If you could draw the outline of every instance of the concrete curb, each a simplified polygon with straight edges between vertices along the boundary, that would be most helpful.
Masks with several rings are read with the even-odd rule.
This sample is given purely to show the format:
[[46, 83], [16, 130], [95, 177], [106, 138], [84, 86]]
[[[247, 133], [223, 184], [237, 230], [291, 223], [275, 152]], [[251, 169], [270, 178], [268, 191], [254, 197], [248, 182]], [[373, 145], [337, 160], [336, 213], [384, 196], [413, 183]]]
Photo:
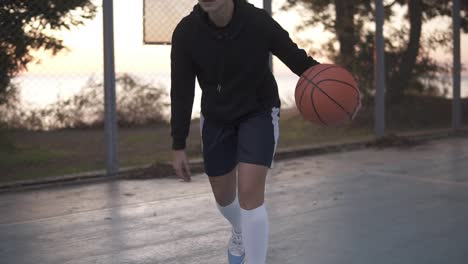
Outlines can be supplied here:
[[[301, 157], [355, 150], [372, 147], [382, 148], [391, 147], [409, 147], [419, 144], [424, 141], [442, 139], [452, 137], [463, 137], [468, 136], [468, 129], [464, 129], [456, 132], [452, 130], [435, 130], [420, 132], [402, 133], [397, 136], [390, 135], [378, 140], [372, 137], [364, 138], [360, 140], [350, 141], [344, 141], [330, 144], [310, 145], [299, 147], [283, 148], [278, 150], [275, 155], [275, 161], [279, 161]], [[58, 186], [124, 179], [140, 179], [163, 178], [175, 178], [171, 164], [167, 163], [159, 163], [148, 165], [122, 168], [118, 173], [108, 176], [104, 170], [73, 174], [55, 177], [50, 177], [38, 180], [34, 180], [18, 181], [4, 184], [0, 184], [0, 193], [5, 192]], [[204, 172], [202, 159], [190, 160], [191, 170], [193, 174], [198, 174]]]

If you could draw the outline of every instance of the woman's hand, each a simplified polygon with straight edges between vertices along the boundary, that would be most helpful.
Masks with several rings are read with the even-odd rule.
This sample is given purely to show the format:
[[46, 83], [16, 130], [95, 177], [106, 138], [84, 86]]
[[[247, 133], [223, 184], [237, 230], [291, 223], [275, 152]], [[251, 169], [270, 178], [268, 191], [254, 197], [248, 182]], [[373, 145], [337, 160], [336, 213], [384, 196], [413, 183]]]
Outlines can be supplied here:
[[187, 157], [185, 151], [186, 150], [173, 150], [173, 154], [172, 165], [175, 171], [177, 176], [186, 182], [190, 182], [191, 180], [191, 175]]

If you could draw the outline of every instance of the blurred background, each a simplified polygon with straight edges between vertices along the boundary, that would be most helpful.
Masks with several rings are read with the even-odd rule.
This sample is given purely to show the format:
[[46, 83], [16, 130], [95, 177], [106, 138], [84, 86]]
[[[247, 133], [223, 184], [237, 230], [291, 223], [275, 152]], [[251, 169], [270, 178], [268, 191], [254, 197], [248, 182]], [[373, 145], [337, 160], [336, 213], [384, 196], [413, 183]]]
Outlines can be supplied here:
[[[103, 43], [103, 8], [101, 0], [50, 0], [24, 1], [4, 0], [0, 5], [0, 179], [1, 183], [106, 169], [106, 146], [104, 128]], [[117, 153], [120, 168], [145, 165], [168, 161], [171, 153], [170, 120], [170, 37], [173, 27], [198, 2], [193, 0], [176, 1], [150, 0], [143, 1], [115, 0], [113, 4], [118, 136]], [[294, 91], [298, 78], [277, 59], [273, 58], [273, 68], [279, 87], [282, 103], [279, 148], [350, 141], [374, 138], [374, 77], [375, 1], [357, 0], [352, 1], [312, 0], [272, 0], [272, 15], [289, 33], [296, 42], [318, 61], [343, 65], [355, 75], [363, 95], [363, 106], [355, 121], [341, 128], [323, 128], [303, 120], [295, 108]], [[403, 135], [411, 133], [452, 128], [452, 72], [453, 60], [452, 0], [384, 0], [385, 14], [384, 35], [385, 39], [386, 117], [385, 115], [386, 135]], [[198, 120], [200, 108], [200, 91], [197, 87], [188, 151], [192, 158], [200, 157], [200, 138], [198, 132]], [[468, 1], [461, 0], [461, 65], [468, 64]], [[461, 89], [463, 126], [468, 125], [468, 70], [462, 66]], [[263, 0], [250, 0], [256, 7], [263, 8]]]

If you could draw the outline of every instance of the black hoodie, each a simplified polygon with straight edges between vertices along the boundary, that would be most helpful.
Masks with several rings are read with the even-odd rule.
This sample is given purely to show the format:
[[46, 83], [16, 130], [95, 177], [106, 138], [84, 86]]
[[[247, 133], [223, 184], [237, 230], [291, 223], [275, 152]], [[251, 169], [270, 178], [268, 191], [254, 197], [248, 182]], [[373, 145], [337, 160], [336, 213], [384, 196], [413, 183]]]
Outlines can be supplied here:
[[269, 53], [271, 52], [287, 65], [298, 77], [308, 68], [319, 63], [310, 57], [291, 40], [287, 32], [263, 10], [256, 7], [242, 0], [234, 0], [235, 6], [233, 17], [226, 27], [218, 28], [210, 21], [206, 12], [197, 4], [191, 13], [180, 21], [175, 30], [172, 37], [171, 64], [171, 122], [173, 142], [173, 149], [177, 150], [185, 148], [186, 137], [188, 136], [192, 110], [196, 76], [202, 90], [201, 113], [208, 120], [222, 124], [234, 124], [250, 113], [269, 110], [273, 107], [280, 107], [280, 102], [277, 85], [269, 66]]

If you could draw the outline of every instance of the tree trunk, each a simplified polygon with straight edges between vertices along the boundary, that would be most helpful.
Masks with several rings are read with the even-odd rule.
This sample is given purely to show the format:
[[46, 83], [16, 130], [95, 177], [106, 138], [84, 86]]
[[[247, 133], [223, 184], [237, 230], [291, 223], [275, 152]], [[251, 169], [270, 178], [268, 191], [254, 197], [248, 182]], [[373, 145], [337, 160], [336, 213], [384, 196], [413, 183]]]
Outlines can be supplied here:
[[336, 17], [335, 28], [340, 47], [338, 58], [338, 63], [347, 68], [351, 68], [355, 53], [355, 47], [356, 41], [354, 19], [355, 10], [354, 5], [355, 5], [354, 0], [335, 0], [335, 7]]
[[406, 49], [402, 55], [402, 58], [397, 72], [390, 81], [390, 88], [389, 93], [391, 102], [397, 102], [402, 99], [404, 92], [408, 87], [413, 74], [413, 72], [419, 52], [422, 26], [422, 17], [423, 11], [422, 4], [422, 0], [409, 0], [408, 8], [410, 24], [409, 40]]

